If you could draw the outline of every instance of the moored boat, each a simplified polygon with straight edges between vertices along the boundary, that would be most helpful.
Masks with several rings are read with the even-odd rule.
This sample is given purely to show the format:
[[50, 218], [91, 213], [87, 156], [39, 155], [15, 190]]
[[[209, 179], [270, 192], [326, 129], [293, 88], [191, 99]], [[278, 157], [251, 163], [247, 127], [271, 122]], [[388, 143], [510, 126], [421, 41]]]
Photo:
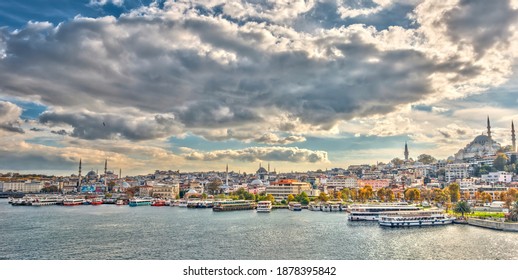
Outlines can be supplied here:
[[123, 205], [127, 205], [129, 202], [129, 200], [127, 199], [119, 199], [121, 198], [117, 199], [116, 203], [115, 204], [119, 206]]
[[227, 211], [247, 210], [251, 210], [256, 209], [257, 205], [256, 202], [252, 201], [244, 200], [233, 200], [229, 201], [218, 201], [214, 202], [214, 207], [212, 208], [214, 212]]
[[272, 202], [270, 201], [259, 201], [257, 204], [256, 212], [271, 212], [272, 208]]
[[188, 206], [188, 201], [186, 200], [180, 200], [178, 203], [178, 207], [180, 207], [184, 208]]
[[82, 205], [86, 200], [82, 198], [76, 198], [68, 197], [63, 200], [63, 205], [66, 206], [73, 206]]
[[37, 198], [32, 202], [32, 206], [43, 206], [54, 205], [58, 204], [59, 200], [59, 197], [55, 196], [44, 196], [46, 197], [41, 197]]
[[153, 198], [133, 198], [129, 200], [129, 204], [128, 205], [132, 207], [139, 206], [147, 206], [151, 205], [152, 199]]
[[289, 205], [289, 210], [294, 211], [301, 211], [302, 209], [302, 205], [299, 203], [295, 203], [291, 202]]
[[358, 205], [352, 206], [349, 210], [348, 221], [375, 221], [379, 220], [380, 214], [386, 212], [394, 212], [413, 211], [417, 211], [421, 209], [419, 207], [406, 204], [388, 204], [370, 205]]
[[103, 199], [101, 198], [96, 198], [92, 199], [90, 204], [93, 205], [99, 205], [103, 204]]
[[151, 206], [166, 206], [166, 201], [161, 199], [155, 199], [157, 200], [153, 200], [151, 204]]
[[330, 206], [330, 212], [339, 212], [340, 210], [340, 204], [335, 203], [331, 203]]
[[412, 211], [393, 213], [389, 213], [383, 214], [380, 218], [378, 222], [380, 226], [395, 227], [427, 226], [443, 225], [452, 224], [456, 217], [451, 217], [449, 216], [441, 210], [429, 210], [427, 211]]
[[315, 211], [322, 211], [321, 206], [321, 204], [318, 204], [314, 202], [311, 202], [308, 206], [308, 210]]

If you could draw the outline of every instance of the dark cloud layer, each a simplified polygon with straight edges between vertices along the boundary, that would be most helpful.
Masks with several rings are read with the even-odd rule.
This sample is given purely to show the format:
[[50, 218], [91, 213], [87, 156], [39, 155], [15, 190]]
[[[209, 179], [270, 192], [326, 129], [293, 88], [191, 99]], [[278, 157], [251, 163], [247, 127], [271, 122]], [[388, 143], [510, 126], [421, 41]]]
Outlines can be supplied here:
[[[375, 41], [374, 31], [364, 26], [351, 27], [329, 26], [312, 33], [297, 32], [295, 20], [290, 20], [289, 9], [278, 3], [255, 1], [249, 5], [241, 1], [243, 11], [230, 12], [230, 6], [209, 7], [202, 1], [180, 2], [165, 4], [165, 10], [145, 9], [116, 18], [108, 17], [93, 19], [80, 17], [57, 26], [47, 23], [29, 23], [25, 28], [12, 32], [0, 29], [0, 56], [0, 89], [7, 95], [36, 99], [53, 108], [41, 115], [40, 121], [45, 124], [67, 124], [73, 127], [70, 136], [88, 139], [109, 139], [122, 137], [133, 140], [153, 139], [188, 131], [209, 135], [204, 130], [220, 129], [249, 130], [256, 126], [281, 129], [289, 128], [291, 124], [270, 122], [272, 118], [282, 119], [287, 116], [317, 130], [330, 130], [340, 121], [389, 113], [401, 106], [425, 99], [439, 90], [431, 76], [448, 75], [451, 83], [468, 81], [482, 74], [479, 64], [453, 56], [446, 62], [435, 61], [420, 48], [401, 47], [393, 43], [390, 47]], [[480, 54], [509, 36], [509, 25], [515, 21], [515, 13], [504, 0], [495, 5], [481, 1], [462, 1], [458, 7], [444, 12], [445, 25], [452, 40], [472, 45]], [[304, 6], [292, 13], [298, 20], [313, 15], [321, 4], [308, 8]], [[388, 7], [407, 12], [408, 6], [397, 4]], [[124, 114], [120, 108], [130, 108], [138, 115]], [[253, 20], [259, 13], [266, 22]], [[490, 10], [489, 17], [483, 17], [485, 10]], [[238, 20], [232, 20], [217, 13], [221, 13]], [[424, 40], [415, 35], [414, 41]]]
[[88, 112], [70, 113], [65, 113], [45, 112], [40, 117], [39, 122], [52, 126], [55, 125], [67, 124], [73, 126], [73, 131], [68, 133], [64, 130], [54, 131], [51, 133], [62, 135], [70, 134], [71, 136], [92, 140], [97, 139], [111, 139], [124, 138], [132, 140], [145, 140], [158, 138], [167, 136], [175, 133], [174, 119], [168, 116], [156, 115], [152, 118], [136, 118], [132, 119], [125, 117], [112, 114], [97, 114]]
[[448, 34], [453, 40], [462, 44], [469, 43], [479, 55], [483, 55], [486, 50], [497, 44], [503, 44], [507, 46], [512, 33], [510, 26], [517, 22], [518, 10], [512, 9], [510, 1], [495, 1], [473, 0], [461, 0], [458, 6], [449, 11], [444, 14], [445, 23], [448, 27]]

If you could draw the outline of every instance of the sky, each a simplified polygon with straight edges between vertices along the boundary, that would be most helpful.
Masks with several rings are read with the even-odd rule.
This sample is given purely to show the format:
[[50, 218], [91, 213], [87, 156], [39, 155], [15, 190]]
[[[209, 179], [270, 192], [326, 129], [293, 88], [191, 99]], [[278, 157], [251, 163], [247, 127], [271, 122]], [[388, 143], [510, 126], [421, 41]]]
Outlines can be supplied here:
[[269, 163], [278, 172], [317, 170], [366, 163], [387, 162], [396, 157], [402, 158], [406, 141], [413, 159], [424, 153], [443, 160], [453, 155], [478, 135], [486, 132], [486, 117], [490, 117], [493, 138], [504, 146], [511, 144], [511, 121], [518, 121], [517, 67], [518, 47], [518, 1], [450, 0], [443, 1], [393, 0], [237, 0], [233, 1], [213, 0], [86, 0], [22, 1], [6, 0], [0, 2], [0, 172], [31, 172], [60, 175], [77, 174], [78, 162], [82, 160], [84, 170], [102, 170], [107, 158], [109, 170], [122, 171], [123, 175], [148, 174], [158, 170], [199, 171], [224, 170], [227, 163], [230, 170], [250, 173]]

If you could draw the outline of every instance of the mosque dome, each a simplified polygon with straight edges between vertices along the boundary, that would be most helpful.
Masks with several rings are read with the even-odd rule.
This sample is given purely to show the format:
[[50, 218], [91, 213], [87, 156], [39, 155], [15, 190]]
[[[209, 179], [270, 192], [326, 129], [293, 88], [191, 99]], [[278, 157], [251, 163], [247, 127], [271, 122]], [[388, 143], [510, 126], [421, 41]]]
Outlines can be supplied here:
[[92, 170], [93, 171], [89, 171], [86, 175], [88, 177], [97, 177], [97, 173], [96, 172]]
[[484, 144], [488, 143], [492, 142], [491, 138], [487, 137], [489, 136], [484, 135], [480, 135], [478, 136], [471, 142], [474, 143], [482, 145], [486, 145]]
[[471, 158], [488, 156], [496, 154], [501, 147], [502, 146], [487, 135], [479, 135], [464, 148], [459, 150], [455, 155], [455, 159], [460, 160]]
[[269, 172], [264, 168], [264, 167], [260, 167], [257, 171], [256, 174], [265, 174]]
[[262, 186], [263, 184], [263, 183], [260, 179], [256, 179], [254, 180], [249, 184], [252, 186]]

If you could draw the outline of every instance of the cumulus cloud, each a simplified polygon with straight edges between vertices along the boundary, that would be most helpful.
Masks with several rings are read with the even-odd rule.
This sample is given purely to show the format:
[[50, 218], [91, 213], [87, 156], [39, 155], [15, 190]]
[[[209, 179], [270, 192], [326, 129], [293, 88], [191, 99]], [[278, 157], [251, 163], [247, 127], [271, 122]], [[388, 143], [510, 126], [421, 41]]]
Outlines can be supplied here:
[[24, 131], [21, 127], [21, 122], [20, 118], [22, 111], [22, 109], [13, 103], [4, 101], [0, 101], [0, 130], [17, 133], [24, 133]]
[[[500, 85], [508, 79], [518, 52], [516, 7], [505, 1], [490, 4], [483, 1], [369, 1], [358, 4], [354, 1], [269, 1], [180, 0], [144, 6], [117, 17], [88, 18], [80, 16], [57, 25], [46, 22], [29, 22], [25, 27], [14, 30], [0, 27], [0, 90], [2, 95], [33, 100], [49, 108], [39, 117], [40, 125], [50, 126], [52, 131], [85, 140], [117, 140], [144, 141], [191, 133], [212, 140], [236, 139], [248, 143], [283, 145], [304, 141], [308, 135], [319, 133], [338, 134], [342, 132], [365, 135], [391, 136], [405, 134], [424, 142], [463, 140], [471, 135], [473, 126], [459, 121], [452, 127], [430, 129], [431, 124], [450, 123], [446, 116], [453, 111], [451, 107], [436, 105], [438, 101], [480, 93], [488, 88]], [[348, 24], [343, 20], [382, 14], [397, 5], [415, 8], [407, 19], [413, 21], [413, 26], [390, 26], [382, 29], [362, 24]], [[23, 132], [19, 107], [0, 103], [0, 128], [4, 131]], [[239, 150], [241, 155], [223, 151], [211, 154], [194, 151], [188, 157], [206, 160], [221, 157], [250, 161], [262, 157], [275, 158], [274, 153]], [[328, 14], [317, 12], [328, 3], [343, 19], [329, 19]], [[298, 24], [309, 17], [322, 24], [302, 30]], [[91, 0], [92, 5], [123, 4], [122, 0]], [[301, 162], [314, 162], [303, 153]], [[294, 152], [290, 148], [279, 152]], [[294, 162], [300, 157], [291, 156]], [[36, 134], [45, 132], [30, 130]]]
[[266, 133], [254, 140], [255, 142], [268, 144], [279, 145], [283, 145], [290, 144], [298, 142], [303, 142], [307, 139], [305, 137], [296, 135], [292, 135], [285, 137], [279, 137], [278, 135], [271, 133]]
[[94, 6], [103, 6], [109, 3], [113, 3], [112, 4], [117, 6], [121, 6], [124, 4], [124, 0], [90, 0], [89, 5]]
[[[312, 1], [301, 4], [267, 1], [222, 3], [225, 1], [180, 1], [165, 3], [163, 10], [155, 6], [144, 7], [117, 18], [107, 17], [94, 19], [79, 17], [59, 25], [33, 23], [16, 32], [1, 31], [5, 41], [5, 58], [0, 61], [0, 84], [5, 94], [35, 98], [55, 108], [82, 108], [93, 111], [119, 106], [133, 108], [141, 114], [168, 114], [188, 130], [235, 129], [254, 125], [288, 113], [313, 130], [331, 130], [341, 121], [357, 117], [365, 117], [397, 111], [403, 105], [434, 97], [462, 96], [472, 89], [481, 89], [494, 81], [504, 81], [507, 73], [492, 57], [491, 62], [457, 52], [462, 45], [472, 45], [476, 49], [492, 49], [500, 37], [512, 35], [509, 26], [515, 23], [508, 5], [499, 4], [496, 8], [500, 23], [490, 28], [495, 37], [483, 32], [463, 41], [450, 34], [467, 34], [465, 13], [455, 13], [457, 6], [453, 2], [447, 5], [436, 5], [426, 2], [418, 6], [413, 16], [422, 27], [414, 31], [396, 28], [380, 31], [368, 26], [354, 25], [325, 29], [312, 33], [297, 32], [286, 19], [306, 12], [315, 5]], [[94, 131], [98, 124], [89, 122], [94, 126], [86, 128], [87, 122], [71, 134], [78, 137], [101, 138]], [[458, 7], [475, 12], [481, 10], [480, 3], [462, 2]], [[427, 13], [443, 17], [445, 24], [435, 29]], [[457, 46], [455, 55], [437, 57], [446, 47]], [[232, 17], [242, 19], [242, 24], [218, 15], [218, 11]], [[144, 136], [118, 131], [130, 138], [140, 139]], [[278, 129], [289, 128], [280, 123], [268, 123]], [[379, 8], [389, 6], [387, 1], [378, 2]], [[269, 24], [254, 19], [258, 17], [268, 18]], [[489, 22], [473, 21], [477, 28]], [[163, 133], [147, 135], [161, 137]], [[83, 132], [94, 133], [90, 137]], [[73, 126], [80, 127], [76, 120]]]
[[314, 151], [306, 149], [301, 149], [294, 147], [251, 147], [246, 149], [236, 150], [218, 150], [207, 152], [193, 151], [184, 155], [185, 159], [190, 160], [215, 161], [228, 160], [236, 160], [248, 162], [261, 161], [273, 161], [302, 162], [309, 162], [313, 163], [320, 162], [328, 162], [327, 152], [323, 151]]

